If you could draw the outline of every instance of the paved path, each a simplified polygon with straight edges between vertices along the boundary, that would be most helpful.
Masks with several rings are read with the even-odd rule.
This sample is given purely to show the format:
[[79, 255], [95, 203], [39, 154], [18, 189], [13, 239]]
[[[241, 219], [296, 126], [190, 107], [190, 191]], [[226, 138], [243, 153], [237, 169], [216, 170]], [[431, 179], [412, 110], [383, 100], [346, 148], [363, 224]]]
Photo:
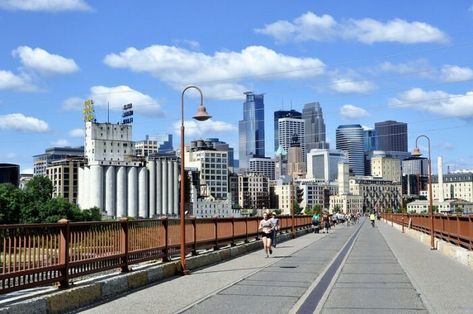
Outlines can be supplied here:
[[402, 233], [398, 230], [391, 227], [391, 223], [379, 223], [379, 229], [397, 258], [399, 262], [420, 294], [424, 302], [431, 313], [437, 313], [441, 314], [446, 313], [473, 313], [473, 271], [469, 268], [461, 264], [437, 251], [431, 251], [430, 247]]
[[[310, 234], [279, 244], [270, 258], [266, 258], [263, 250], [242, 256], [229, 261], [193, 272], [191, 276], [176, 277], [103, 304], [84, 310], [83, 313], [117, 314], [122, 313], [173, 313], [186, 310], [195, 313], [201, 312], [210, 313], [286, 313], [307, 289], [318, 275], [333, 258], [355, 229], [342, 226], [337, 226], [333, 232], [328, 234]], [[259, 301], [264, 298], [264, 303]]]
[[196, 271], [191, 276], [175, 277], [170, 280], [133, 292], [111, 301], [83, 310], [84, 313], [213, 313], [320, 313], [473, 313], [473, 272], [437, 252], [432, 252], [425, 246], [381, 222], [374, 228], [367, 222], [348, 227], [338, 226], [328, 234], [310, 234], [280, 244], [271, 258], [266, 258], [262, 250], [222, 263]]
[[330, 292], [322, 309], [321, 313], [427, 313], [426, 307], [416, 291], [377, 227], [373, 228], [367, 221], [362, 228]]

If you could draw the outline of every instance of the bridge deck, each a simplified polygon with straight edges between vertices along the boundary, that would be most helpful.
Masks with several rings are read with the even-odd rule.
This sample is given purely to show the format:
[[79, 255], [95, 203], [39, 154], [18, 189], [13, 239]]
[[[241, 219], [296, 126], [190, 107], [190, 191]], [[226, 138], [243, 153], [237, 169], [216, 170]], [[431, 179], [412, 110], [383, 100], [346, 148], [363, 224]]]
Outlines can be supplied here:
[[338, 226], [328, 234], [310, 234], [278, 245], [271, 257], [266, 259], [262, 250], [216, 265], [196, 271], [190, 276], [178, 277], [83, 310], [82, 313], [173, 313], [177, 312], [196, 313], [286, 313], [290, 312], [307, 313], [317, 312], [330, 313], [420, 313], [432, 312], [443, 313], [473, 313], [473, 291], [471, 287], [473, 272], [466, 267], [436, 252], [382, 223], [373, 228], [367, 223], [350, 226]]

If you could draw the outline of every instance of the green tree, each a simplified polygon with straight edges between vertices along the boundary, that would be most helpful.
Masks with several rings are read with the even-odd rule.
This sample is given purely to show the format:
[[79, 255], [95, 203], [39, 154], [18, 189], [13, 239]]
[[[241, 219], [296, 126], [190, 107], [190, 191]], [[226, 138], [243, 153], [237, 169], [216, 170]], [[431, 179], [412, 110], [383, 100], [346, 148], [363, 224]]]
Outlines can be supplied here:
[[338, 213], [342, 210], [341, 209], [339, 205], [335, 205], [333, 211], [334, 213]]
[[298, 215], [302, 213], [303, 208], [301, 208], [299, 204], [296, 201], [293, 206], [295, 216], [296, 215]]
[[463, 212], [463, 208], [462, 208], [458, 206], [454, 209], [454, 210], [456, 214], [462, 214]]
[[0, 224], [11, 224], [20, 223], [20, 216], [21, 210], [24, 205], [24, 193], [14, 185], [9, 183], [5, 184], [0, 184]]

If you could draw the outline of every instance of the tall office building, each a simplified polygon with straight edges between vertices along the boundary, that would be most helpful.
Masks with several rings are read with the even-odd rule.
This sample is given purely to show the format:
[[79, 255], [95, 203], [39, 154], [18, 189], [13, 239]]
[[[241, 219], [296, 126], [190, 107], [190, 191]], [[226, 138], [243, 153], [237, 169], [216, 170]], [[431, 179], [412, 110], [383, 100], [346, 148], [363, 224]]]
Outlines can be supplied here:
[[364, 128], [363, 130], [364, 144], [364, 151], [366, 152], [378, 150], [377, 146], [377, 138], [375, 129], [369, 128]]
[[278, 133], [279, 128], [278, 121], [282, 118], [290, 118], [301, 119], [303, 115], [299, 112], [295, 110], [286, 111], [284, 110], [274, 111], [274, 149], [275, 153], [278, 149], [279, 147], [279, 139], [278, 141], [279, 135], [279, 131]]
[[305, 137], [304, 142], [305, 148], [305, 152], [308, 152], [312, 149], [328, 149], [329, 147], [328, 143], [326, 143], [326, 129], [323, 117], [322, 109], [319, 102], [312, 102], [304, 105], [302, 114], [302, 118], [305, 122]]
[[243, 105], [243, 119], [239, 121], [239, 167], [242, 169], [248, 169], [249, 163], [249, 159], [255, 157], [265, 157], [265, 145], [264, 122], [264, 94], [255, 94], [252, 92], [245, 92], [246, 99]]
[[341, 125], [337, 128], [336, 133], [336, 149], [345, 151], [348, 153], [349, 165], [354, 175], [363, 176], [364, 174], [364, 161], [363, 132], [363, 128], [358, 124], [353, 124], [351, 125]]
[[385, 151], [397, 151], [408, 152], [408, 136], [407, 123], [400, 122], [389, 120], [388, 121], [380, 122], [375, 123], [375, 130], [378, 141], [378, 149]]
[[173, 138], [171, 133], [166, 135], [162, 135], [153, 137], [146, 135], [145, 140], [135, 142], [135, 151], [137, 156], [148, 156], [153, 154], [157, 154], [164, 155], [173, 153]]
[[258, 173], [263, 175], [271, 180], [275, 180], [275, 160], [268, 157], [264, 158], [251, 158], [249, 161], [249, 168], [250, 172]]
[[338, 163], [343, 162], [348, 162], [347, 153], [344, 151], [339, 150], [319, 149], [312, 149], [307, 155], [307, 172], [306, 179], [315, 179], [324, 180], [324, 182], [331, 182], [337, 180], [338, 170]]
[[52, 162], [65, 159], [65, 158], [78, 157], [84, 157], [84, 145], [79, 147], [55, 147], [46, 149], [45, 153], [33, 156], [34, 160], [34, 175], [41, 175], [46, 176], [46, 171], [47, 167], [51, 165]]
[[278, 138], [279, 144], [284, 150], [288, 151], [291, 146], [293, 142], [294, 136], [297, 136], [299, 143], [299, 147], [303, 148], [303, 152], [305, 153], [303, 140], [305, 132], [305, 121], [301, 119], [291, 118], [281, 118], [278, 122], [278, 133], [279, 131]]

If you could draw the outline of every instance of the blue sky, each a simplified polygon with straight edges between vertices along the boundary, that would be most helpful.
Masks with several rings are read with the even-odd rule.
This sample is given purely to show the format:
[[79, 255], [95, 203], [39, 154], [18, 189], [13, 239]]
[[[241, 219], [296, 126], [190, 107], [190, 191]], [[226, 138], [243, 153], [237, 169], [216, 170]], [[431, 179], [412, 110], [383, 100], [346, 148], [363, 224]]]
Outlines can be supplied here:
[[[174, 146], [179, 145], [176, 129], [180, 116], [180, 92], [185, 85], [196, 84], [202, 88], [206, 106], [213, 119], [203, 124], [191, 122], [187, 128], [186, 141], [203, 137], [218, 137], [238, 148], [237, 124], [242, 117], [242, 92], [248, 90], [265, 94], [266, 155], [273, 156], [272, 114], [276, 109], [301, 109], [305, 102], [320, 101], [324, 112], [328, 137], [334, 149], [335, 128], [340, 124], [357, 123], [371, 127], [378, 121], [392, 119], [409, 123], [409, 147], [412, 151], [416, 135], [427, 134], [432, 140], [432, 157], [442, 155], [452, 170], [473, 168], [473, 150], [471, 143], [473, 108], [473, 38], [473, 1], [345, 1], [337, 0], [315, 1], [178, 1], [0, 0], [0, 162], [20, 163], [22, 171], [31, 171], [34, 156], [55, 145], [82, 145], [82, 102], [90, 97], [96, 102], [96, 116], [99, 121], [106, 121], [106, 103], [111, 103], [111, 122], [119, 122], [121, 106], [131, 101], [135, 107], [133, 138], [138, 141], [148, 134], [174, 133]], [[186, 120], [191, 118], [199, 104], [195, 93], [186, 96]]]

